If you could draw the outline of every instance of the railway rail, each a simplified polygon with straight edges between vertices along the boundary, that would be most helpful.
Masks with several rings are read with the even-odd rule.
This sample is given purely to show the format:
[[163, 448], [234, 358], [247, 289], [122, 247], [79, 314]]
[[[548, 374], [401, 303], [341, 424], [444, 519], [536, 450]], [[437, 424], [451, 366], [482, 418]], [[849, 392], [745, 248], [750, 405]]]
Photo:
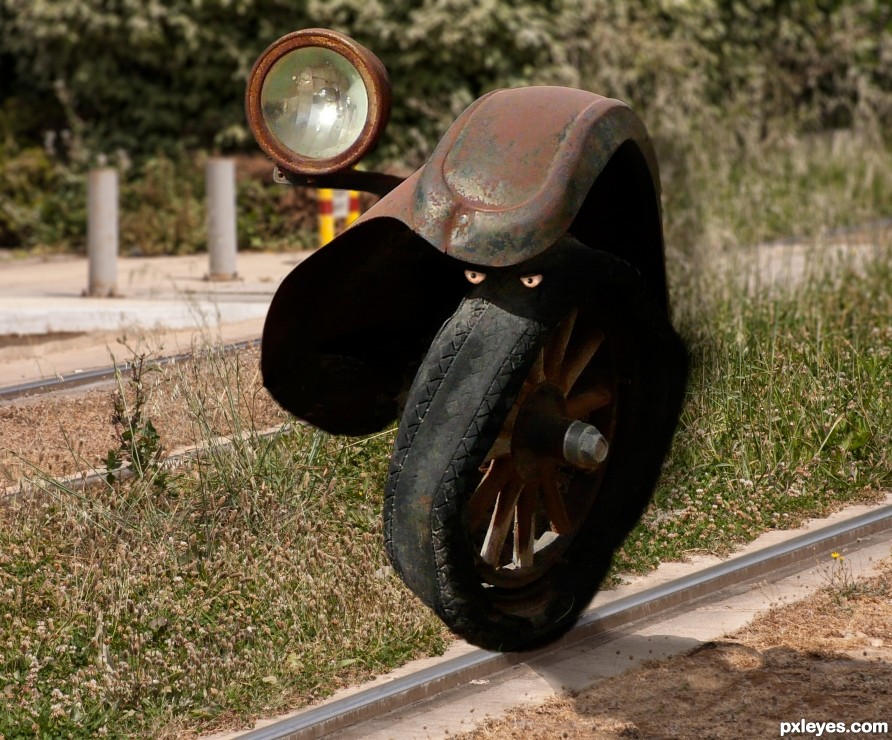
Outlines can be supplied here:
[[340, 733], [345, 737], [363, 737], [364, 733], [356, 727], [417, 704], [428, 702], [446, 692], [473, 683], [480, 684], [523, 663], [533, 661], [586, 641], [607, 641], [614, 635], [632, 630], [674, 612], [684, 611], [716, 597], [717, 593], [771, 579], [772, 574], [788, 575], [807, 568], [833, 551], [858, 548], [877, 541], [892, 540], [892, 505], [884, 505], [851, 519], [808, 532], [778, 544], [736, 557], [677, 579], [619, 599], [585, 613], [573, 630], [556, 643], [536, 651], [504, 654], [475, 650], [397, 679], [315, 707], [238, 736], [239, 740], [306, 740]]
[[[42, 378], [10, 386], [0, 387], [0, 403], [46, 394], [76, 389], [81, 389], [113, 381], [117, 375], [127, 376], [133, 369], [133, 363], [121, 363], [102, 368]], [[183, 362], [192, 358], [195, 353], [188, 352], [162, 356], [151, 360], [151, 365], [157, 367]], [[260, 346], [260, 338], [221, 345], [221, 351], [228, 353]]]

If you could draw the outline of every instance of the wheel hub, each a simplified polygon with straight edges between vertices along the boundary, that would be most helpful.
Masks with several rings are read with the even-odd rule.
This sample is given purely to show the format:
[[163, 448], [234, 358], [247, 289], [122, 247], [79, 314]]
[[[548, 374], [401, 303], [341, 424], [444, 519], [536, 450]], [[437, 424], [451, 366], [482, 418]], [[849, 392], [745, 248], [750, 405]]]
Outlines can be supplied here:
[[542, 383], [530, 392], [523, 401], [518, 411], [511, 439], [511, 452], [517, 472], [523, 480], [530, 482], [542, 477], [542, 457], [548, 458], [557, 462], [565, 462], [582, 469], [594, 469], [606, 459], [608, 451], [608, 441], [594, 425], [570, 417], [564, 393], [553, 383]]

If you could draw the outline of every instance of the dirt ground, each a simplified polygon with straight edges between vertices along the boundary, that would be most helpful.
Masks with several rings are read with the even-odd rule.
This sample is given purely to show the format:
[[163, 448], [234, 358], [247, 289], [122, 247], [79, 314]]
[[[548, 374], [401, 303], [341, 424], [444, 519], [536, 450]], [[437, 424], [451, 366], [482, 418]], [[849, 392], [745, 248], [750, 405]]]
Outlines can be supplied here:
[[[24, 479], [45, 474], [60, 476], [95, 470], [102, 465], [109, 451], [120, 446], [120, 426], [113, 424], [114, 398], [119, 389], [124, 391], [130, 413], [134, 412], [134, 385], [124, 379], [119, 386], [113, 384], [89, 391], [75, 390], [0, 403], [0, 490], [16, 485]], [[169, 365], [146, 372], [144, 378], [148, 398], [143, 410], [145, 419], [150, 420], [157, 430], [165, 451], [172, 452], [214, 436], [231, 434], [236, 428], [261, 430], [284, 423], [288, 417], [272, 400], [262, 387], [259, 371], [259, 349], [252, 348], [224, 357], [214, 353], [196, 361]], [[132, 361], [134, 357], [121, 354], [118, 361]]]
[[[601, 683], [577, 695], [555, 699], [539, 707], [519, 710], [500, 720], [491, 720], [472, 733], [455, 736], [468, 740], [579, 738], [686, 738], [704, 740], [775, 737], [889, 737], [892, 726], [892, 561], [884, 562], [876, 578], [856, 583], [847, 577], [844, 562], [839, 561], [830, 587], [799, 603], [771, 611], [723, 640], [704, 644], [686, 654], [650, 664]], [[851, 723], [886, 722], [887, 730], [851, 732]], [[817, 723], [809, 731], [805, 723]], [[846, 723], [846, 732], [836, 723]], [[833, 727], [817, 725], [832, 722]]]

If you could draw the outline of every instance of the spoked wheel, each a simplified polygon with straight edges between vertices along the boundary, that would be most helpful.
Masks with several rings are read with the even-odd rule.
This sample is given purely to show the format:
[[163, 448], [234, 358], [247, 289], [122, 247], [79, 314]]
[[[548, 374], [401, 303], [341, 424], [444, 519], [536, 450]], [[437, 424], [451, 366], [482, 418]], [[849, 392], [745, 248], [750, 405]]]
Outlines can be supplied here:
[[518, 588], [544, 576], [566, 549], [585, 520], [596, 497], [615, 430], [621, 381], [615, 343], [607, 337], [590, 311], [574, 309], [546, 339], [481, 470], [483, 478], [468, 500], [468, 528], [479, 555], [478, 569], [485, 582], [506, 588]]
[[637, 521], [649, 499], [676, 422], [686, 376], [685, 351], [660, 307], [648, 292], [637, 272], [623, 261], [568, 240], [554, 248], [558, 260], [544, 263], [542, 284], [534, 292], [526, 289], [511, 270], [489, 277], [466, 298], [435, 339], [412, 384], [400, 425], [385, 496], [385, 541], [393, 566], [409, 587], [461, 637], [489, 649], [509, 650], [530, 647], [554, 639], [572, 625], [607, 573], [613, 553]]

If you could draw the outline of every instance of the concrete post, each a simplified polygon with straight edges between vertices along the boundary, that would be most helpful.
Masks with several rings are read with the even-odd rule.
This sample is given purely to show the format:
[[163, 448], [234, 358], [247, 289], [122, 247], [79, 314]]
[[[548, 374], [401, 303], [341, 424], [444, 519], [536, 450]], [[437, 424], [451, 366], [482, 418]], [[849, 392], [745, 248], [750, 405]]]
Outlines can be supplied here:
[[218, 281], [232, 280], [237, 277], [236, 266], [237, 239], [236, 222], [235, 163], [232, 158], [210, 158], [206, 166], [207, 215], [209, 265], [208, 279]]
[[85, 295], [93, 297], [113, 297], [117, 292], [118, 222], [118, 179], [116, 170], [109, 168], [91, 169], [88, 179], [88, 286]]

